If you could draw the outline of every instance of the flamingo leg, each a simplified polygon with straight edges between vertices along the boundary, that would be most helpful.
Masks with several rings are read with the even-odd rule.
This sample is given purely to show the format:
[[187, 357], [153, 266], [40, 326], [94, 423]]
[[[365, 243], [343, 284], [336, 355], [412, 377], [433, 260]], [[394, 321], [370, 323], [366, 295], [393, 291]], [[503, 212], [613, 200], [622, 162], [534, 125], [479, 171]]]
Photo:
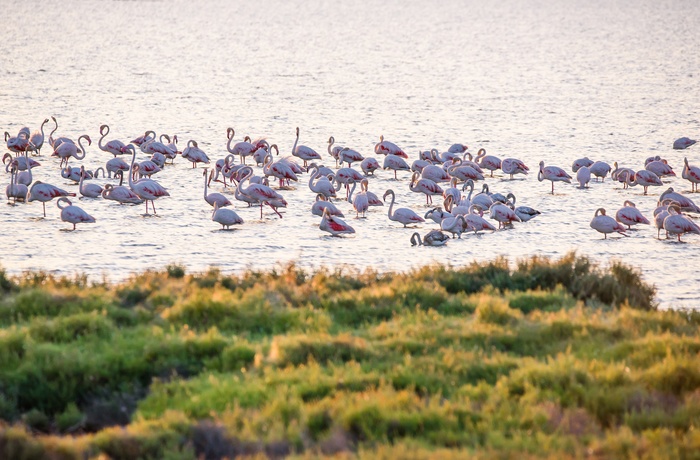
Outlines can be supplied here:
[[260, 217], [262, 220], [263, 216], [262, 206], [263, 208], [263, 202], [261, 202], [260, 207]]
[[552, 192], [550, 193], [554, 194], [554, 181], [552, 181]]
[[43, 213], [44, 217], [46, 217], [45, 204], [45, 202], [42, 202], [43, 208]]
[[154, 212], [154, 215], [157, 214], [155, 207], [154, 200], [151, 200], [152, 207]]

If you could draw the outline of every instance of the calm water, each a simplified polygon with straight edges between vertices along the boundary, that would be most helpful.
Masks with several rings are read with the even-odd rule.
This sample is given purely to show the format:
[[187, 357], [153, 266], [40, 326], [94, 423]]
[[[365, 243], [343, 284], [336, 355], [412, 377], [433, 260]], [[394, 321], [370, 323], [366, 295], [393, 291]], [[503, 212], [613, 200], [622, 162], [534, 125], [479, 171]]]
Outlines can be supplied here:
[[[558, 183], [552, 197], [549, 183], [536, 181], [539, 160], [569, 169], [573, 159], [586, 156], [640, 169], [648, 155], [664, 155], [680, 176], [683, 157], [700, 164], [700, 150], [672, 151], [672, 141], [680, 136], [700, 137], [700, 27], [700, 9], [694, 0], [614, 2], [580, 0], [562, 1], [355, 1], [262, 1], [254, 2], [139, 2], [82, 1], [17, 3], [7, 11], [33, 18], [31, 24], [4, 28], [1, 34], [0, 128], [14, 134], [25, 124], [35, 131], [44, 118], [54, 115], [59, 121], [58, 134], [75, 138], [86, 132], [96, 141], [101, 123], [111, 125], [110, 139], [130, 140], [148, 129], [178, 135], [181, 145], [194, 138], [213, 160], [225, 156], [226, 127], [236, 128], [236, 138], [265, 136], [290, 154], [296, 125], [301, 128], [301, 143], [325, 153], [328, 136], [370, 157], [381, 133], [416, 158], [418, 151], [463, 142], [475, 153], [482, 146], [493, 156], [522, 158], [533, 171], [525, 180], [507, 181], [500, 175], [486, 181], [493, 191], [516, 193], [519, 203], [539, 209], [543, 215], [512, 230], [452, 241], [444, 248], [411, 248], [411, 232], [388, 220], [385, 208], [375, 208], [366, 219], [354, 220], [349, 203], [339, 203], [358, 233], [352, 238], [331, 238], [317, 229], [320, 218], [309, 214], [313, 199], [304, 174], [295, 190], [281, 192], [290, 204], [281, 220], [269, 211], [261, 221], [258, 209], [235, 203], [246, 223], [233, 232], [223, 232], [210, 220], [211, 208], [203, 201], [201, 168], [194, 170], [181, 158], [156, 177], [173, 195], [157, 202], [159, 217], [143, 217], [144, 206], [124, 206], [101, 200], [80, 200], [79, 205], [99, 220], [68, 233], [54, 202], [47, 205], [47, 218], [42, 221], [40, 203], [0, 207], [4, 236], [0, 241], [0, 263], [13, 274], [31, 268], [122, 280], [132, 272], [180, 261], [194, 271], [216, 266], [229, 273], [251, 267], [268, 268], [293, 259], [307, 267], [346, 265], [396, 271], [435, 261], [458, 264], [505, 255], [512, 259], [533, 254], [558, 256], [574, 249], [603, 264], [618, 258], [641, 269], [646, 279], [658, 285], [660, 302], [666, 307], [700, 306], [700, 237], [688, 236], [685, 244], [657, 240], [655, 228], [644, 227], [625, 238], [604, 239], [588, 226], [596, 207], [606, 207], [611, 215], [629, 198], [650, 218], [661, 187], [645, 197], [639, 187], [627, 191], [607, 180], [584, 190]], [[379, 195], [387, 188], [396, 190], [398, 204], [425, 213], [424, 197], [408, 190], [409, 174], [378, 171], [369, 188]], [[58, 163], [45, 148], [34, 177], [77, 192], [77, 187], [58, 176]], [[82, 164], [93, 169], [111, 158], [93, 144]], [[679, 178], [668, 183], [678, 190], [690, 191], [689, 183]], [[421, 225], [421, 234], [438, 225]], [[9, 175], [2, 173], [2, 185], [9, 183]]]

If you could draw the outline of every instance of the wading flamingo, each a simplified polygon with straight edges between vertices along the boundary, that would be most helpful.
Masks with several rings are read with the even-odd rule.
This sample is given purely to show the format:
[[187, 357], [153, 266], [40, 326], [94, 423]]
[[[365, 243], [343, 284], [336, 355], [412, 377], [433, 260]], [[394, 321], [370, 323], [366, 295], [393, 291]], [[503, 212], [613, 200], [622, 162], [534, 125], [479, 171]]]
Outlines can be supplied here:
[[598, 208], [595, 213], [594, 217], [590, 223], [590, 227], [599, 232], [604, 234], [604, 239], [607, 239], [607, 234], [615, 232], [628, 237], [625, 232], [625, 228], [611, 217], [606, 215], [606, 212], [604, 208]]
[[[67, 197], [60, 197], [57, 201], [57, 205], [61, 212], [60, 216], [62, 221], [70, 223], [73, 225], [72, 231], [76, 230], [76, 223], [95, 223], [96, 219], [81, 208], [72, 204], [72, 203]], [[65, 203], [65, 206], [61, 206]]]
[[395, 192], [390, 189], [385, 192], [383, 198], [385, 202], [388, 195], [391, 195], [391, 201], [388, 212], [388, 216], [390, 220], [401, 223], [406, 228], [410, 224], [416, 224], [424, 222], [426, 221], [409, 208], [399, 208], [394, 211], [393, 208], [395, 201]]

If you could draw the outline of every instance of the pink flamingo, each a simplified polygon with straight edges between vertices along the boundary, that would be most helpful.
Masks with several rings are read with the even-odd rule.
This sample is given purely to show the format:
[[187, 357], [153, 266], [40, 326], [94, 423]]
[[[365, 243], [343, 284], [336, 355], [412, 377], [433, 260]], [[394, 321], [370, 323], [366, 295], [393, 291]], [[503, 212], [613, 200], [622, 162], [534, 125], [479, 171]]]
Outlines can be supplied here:
[[625, 234], [625, 227], [606, 214], [605, 208], [598, 208], [595, 213], [594, 217], [590, 223], [590, 227], [599, 232], [604, 234], [604, 239], [608, 239], [606, 234], [616, 232], [624, 236], [629, 236]]
[[[115, 186], [112, 184], [106, 184], [102, 192], [102, 196], [104, 199], [116, 201], [122, 204], [141, 204], [144, 200], [142, 199], [128, 188], [121, 185]], [[123, 179], [123, 173], [119, 173], [121, 174]]]
[[675, 204], [671, 204], [668, 209], [669, 215], [663, 220], [663, 227], [666, 231], [668, 233], [672, 235], [677, 235], [678, 242], [682, 242], [680, 238], [684, 233], [691, 233], [700, 234], [700, 227], [684, 215], [682, 214], [679, 206]]
[[687, 212], [700, 213], [700, 208], [691, 199], [686, 197], [679, 193], [675, 192], [673, 188], [669, 187], [666, 191], [662, 193], [659, 199], [661, 201], [667, 200], [671, 200], [677, 203], [681, 209], [683, 211]]
[[448, 152], [453, 153], [457, 153], [462, 154], [466, 152], [468, 148], [468, 146], [464, 144], [458, 143], [454, 143], [456, 144], [453, 144], [449, 147]]
[[209, 164], [210, 160], [203, 150], [200, 149], [197, 142], [193, 140], [189, 140], [186, 148], [182, 152], [181, 156], [192, 162], [192, 168], [196, 168], [197, 163]]
[[365, 159], [360, 153], [345, 146], [338, 154], [338, 160], [340, 161], [341, 167], [343, 162], [347, 162], [349, 168], [353, 162], [361, 162]]
[[230, 126], [227, 130], [227, 151], [234, 155], [238, 155], [241, 163], [245, 165], [245, 158], [254, 154], [254, 152], [258, 149], [256, 145], [252, 143], [250, 137], [245, 136], [244, 141], [238, 142], [231, 148], [231, 143], [235, 135], [235, 130]]
[[354, 234], [355, 232], [354, 228], [349, 225], [341, 219], [339, 217], [331, 215], [328, 209], [324, 209], [319, 227], [320, 230], [327, 232], [334, 236], [338, 236], [342, 234]]
[[644, 224], [649, 225], [650, 221], [645, 217], [641, 213], [636, 207], [634, 203], [628, 200], [627, 199], [624, 203], [622, 208], [618, 210], [615, 217], [616, 221], [628, 226], [630, 230], [632, 225], [640, 224]]
[[325, 198], [336, 197], [336, 191], [331, 179], [327, 176], [319, 175], [319, 167], [312, 163], [311, 168], [311, 174], [308, 185], [310, 190], [315, 193], [323, 195]]
[[625, 184], [628, 186], [642, 185], [644, 189], [644, 195], [647, 195], [648, 187], [651, 186], [659, 186], [663, 185], [659, 177], [654, 173], [645, 169], [646, 170], [641, 170], [631, 175], [628, 173], [623, 173], [619, 176], [625, 180]]
[[368, 179], [364, 178], [361, 182], [361, 187], [367, 197], [369, 206], [382, 206], [384, 205], [383, 201], [379, 199], [377, 195], [372, 192], [368, 190], [369, 183]]
[[474, 180], [484, 180], [484, 175], [471, 166], [467, 164], [460, 158], [456, 158], [451, 166], [447, 168], [448, 175], [461, 181]]
[[267, 176], [271, 176], [279, 178], [280, 188], [284, 187], [285, 181], [298, 181], [298, 178], [288, 163], [283, 161], [273, 162], [273, 158], [271, 153], [268, 153], [264, 159], [263, 168], [263, 173]]
[[335, 142], [334, 136], [330, 136], [328, 141], [328, 145], [327, 150], [330, 156], [336, 160], [336, 167], [338, 166], [339, 154], [343, 149], [343, 147], [338, 145], [334, 146]]
[[395, 179], [398, 180], [397, 175], [398, 170], [406, 171], [410, 171], [410, 168], [403, 158], [395, 154], [387, 154], [384, 160], [383, 165], [383, 170], [390, 169], [394, 170], [395, 174]]
[[607, 163], [603, 161], [596, 161], [589, 167], [590, 173], [596, 177], [596, 183], [598, 180], [598, 178], [602, 178], [603, 182], [608, 173], [612, 170], [611, 166]]
[[579, 188], [583, 189], [584, 188], [588, 188], [591, 177], [591, 172], [588, 166], [581, 166], [576, 172], [576, 179], [579, 184]]
[[499, 202], [495, 202], [490, 206], [489, 210], [491, 219], [493, 219], [499, 222], [499, 230], [501, 227], [505, 228], [509, 225], [512, 225], [513, 222], [523, 222], [511, 208], [504, 204]]
[[[72, 205], [72, 203], [67, 197], [60, 197], [57, 201], [57, 205], [61, 212], [60, 216], [62, 221], [73, 224], [72, 230], [75, 231], [77, 223], [94, 223], [96, 222], [95, 218], [90, 215], [81, 208], [77, 206]], [[61, 206], [66, 202], [67, 206]]]
[[451, 176], [443, 167], [431, 164], [427, 165], [421, 169], [420, 174], [421, 178], [430, 180], [436, 183], [443, 182], [450, 182]]
[[86, 183], [84, 181], [88, 175], [86, 170], [84, 166], [80, 166], [80, 170], [79, 191], [82, 196], [90, 198], [96, 198], [100, 196], [103, 190], [103, 188], [96, 184]]
[[271, 207], [280, 218], [283, 216], [277, 210], [278, 207], [286, 207], [287, 203], [281, 195], [268, 186], [261, 184], [257, 184], [249, 183], [248, 188], [243, 187], [244, 182], [252, 177], [253, 173], [253, 169], [247, 166], [241, 171], [243, 175], [237, 186], [237, 191], [242, 195], [250, 197], [256, 203], [260, 203], [261, 219], [263, 218], [262, 207], [264, 203]]
[[418, 193], [422, 193], [426, 195], [426, 205], [432, 203], [432, 195], [443, 195], [443, 189], [435, 182], [429, 179], [420, 178], [420, 173], [414, 172], [412, 176], [411, 181], [409, 185], [409, 189], [414, 192]]
[[18, 184], [16, 180], [17, 176], [17, 167], [12, 167], [10, 172], [11, 174], [11, 179], [10, 183], [6, 188], [6, 195], [8, 199], [12, 198], [14, 204], [18, 200], [22, 201], [26, 201], [27, 197], [28, 190], [27, 185], [23, 184]]
[[645, 165], [645, 169], [653, 173], [660, 178], [666, 176], [676, 176], [676, 175], [672, 168], [668, 164], [666, 160], [659, 159], [650, 162]]
[[513, 158], [507, 158], [501, 161], [501, 168], [504, 173], [510, 175], [511, 180], [515, 174], [520, 174], [527, 175], [529, 170], [523, 161]]
[[298, 126], [296, 129], [296, 138], [292, 150], [292, 155], [302, 159], [304, 163], [304, 167], [308, 166], [307, 165], [307, 161], [316, 160], [320, 160], [321, 156], [316, 151], [309, 147], [304, 145], [298, 145], [300, 130]]
[[119, 155], [124, 154], [126, 145], [121, 141], [116, 139], [109, 141], [103, 145], [102, 143], [105, 137], [109, 134], [110, 130], [109, 126], [106, 124], [100, 125], [100, 132], [101, 136], [98, 141], [98, 145], [99, 149], [108, 153], [112, 154], [115, 158]]
[[322, 194], [318, 193], [316, 197], [316, 200], [312, 206], [311, 211], [313, 215], [322, 216], [325, 209], [327, 209], [330, 215], [341, 217], [344, 217], [344, 214], [331, 202], [326, 200], [326, 197]]
[[588, 157], [584, 157], [576, 160], [572, 163], [572, 172], [577, 172], [580, 168], [585, 167], [590, 168], [594, 163], [594, 161], [589, 159]]
[[67, 164], [68, 160], [71, 156], [78, 160], [81, 160], [85, 158], [86, 152], [85, 148], [82, 144], [82, 139], [86, 139], [88, 141], [88, 145], [91, 145], [91, 138], [85, 134], [79, 137], [78, 140], [77, 145], [71, 142], [63, 142], [55, 148], [52, 156], [58, 156], [61, 160], [60, 165]]
[[376, 154], [391, 155], [395, 155], [404, 159], [408, 159], [408, 155], [399, 147], [395, 144], [389, 141], [385, 141], [383, 134], [380, 137], [380, 142], [376, 144], [374, 150]]
[[44, 131], [44, 125], [50, 121], [47, 117], [42, 123], [39, 131], [34, 132], [31, 136], [29, 140], [29, 145], [27, 149], [29, 151], [33, 151], [40, 155], [42, 146], [43, 146], [45, 138]]
[[41, 201], [43, 206], [43, 214], [46, 218], [46, 213], [45, 206], [46, 202], [53, 200], [55, 198], [69, 196], [76, 196], [75, 193], [68, 192], [55, 186], [36, 180], [27, 193], [27, 202], [36, 201]]
[[410, 241], [412, 246], [421, 245], [436, 247], [443, 246], [449, 241], [449, 237], [441, 231], [437, 230], [431, 230], [428, 234], [427, 233], [422, 241], [419, 232], [414, 232], [411, 237]]
[[351, 179], [352, 188], [347, 199], [347, 201], [353, 205], [353, 207], [356, 211], [356, 217], [358, 217], [361, 212], [365, 218], [365, 214], [369, 207], [369, 202], [363, 186], [361, 187], [361, 191], [355, 195], [353, 200], [353, 194], [357, 185], [357, 182]]
[[17, 172], [16, 181], [17, 184], [22, 184], [26, 186], [30, 186], [33, 180], [33, 176], [31, 171], [32, 167], [32, 163], [28, 157], [28, 152], [24, 151], [24, 156], [26, 168], [23, 172]]
[[8, 149], [16, 154], [26, 151], [29, 147], [30, 144], [29, 137], [26, 133], [22, 132], [17, 137], [11, 137], [10, 133], [5, 131], [5, 138], [6, 144]]
[[335, 175], [336, 187], [336, 191], [340, 190], [341, 184], [344, 184], [346, 187], [346, 199], [349, 192], [349, 184], [351, 180], [359, 182], [365, 177], [357, 171], [352, 168], [347, 167], [343, 167], [338, 170]]
[[365, 175], [374, 175], [374, 171], [380, 168], [378, 161], [374, 158], [368, 157], [361, 161], [361, 168]]
[[491, 171], [491, 177], [493, 177], [493, 172], [496, 170], [501, 169], [501, 161], [498, 157], [491, 155], [486, 155], [486, 149], [482, 148], [478, 150], [475, 160], [482, 168], [487, 169]]
[[461, 238], [461, 234], [468, 229], [468, 224], [464, 216], [465, 215], [458, 215], [456, 216], [448, 216], [441, 220], [440, 224], [441, 230], [452, 234], [452, 238], [455, 238], [456, 234], [460, 240]]
[[690, 166], [687, 157], [684, 160], [684, 167], [682, 171], [682, 178], [687, 180], [691, 182], [691, 192], [698, 192], [698, 184], [700, 184], [700, 168], [696, 166]]
[[552, 184], [552, 194], [554, 194], [554, 181], [563, 181], [571, 184], [571, 177], [562, 169], [558, 167], [554, 166], [544, 166], [544, 160], [539, 163], [540, 169], [538, 175], [538, 180], [541, 181], [546, 180], [550, 180]]
[[401, 223], [406, 228], [410, 224], [416, 224], [424, 222], [426, 221], [413, 211], [407, 208], [399, 208], [394, 211], [393, 208], [395, 201], [395, 192], [390, 189], [385, 192], [383, 198], [385, 202], [388, 195], [391, 195], [391, 201], [388, 212], [388, 218], [393, 221]]
[[130, 141], [130, 144], [133, 144], [139, 147], [140, 147], [145, 143], [151, 141], [155, 139], [155, 132], [151, 130], [147, 130], [143, 135], [136, 138]]
[[495, 227], [485, 219], [483, 217], [483, 212], [481, 207], [477, 205], [470, 205], [468, 212], [464, 214], [464, 218], [467, 223], [468, 228], [473, 230], [476, 235], [480, 231], [489, 230], [493, 231], [497, 231], [496, 227]]

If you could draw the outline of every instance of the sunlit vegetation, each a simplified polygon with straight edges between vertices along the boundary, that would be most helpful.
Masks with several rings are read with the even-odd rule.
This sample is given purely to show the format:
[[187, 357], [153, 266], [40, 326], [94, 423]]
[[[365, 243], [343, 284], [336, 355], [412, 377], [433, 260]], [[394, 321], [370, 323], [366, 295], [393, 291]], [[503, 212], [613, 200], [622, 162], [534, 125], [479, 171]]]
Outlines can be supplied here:
[[700, 445], [700, 315], [690, 312], [656, 310], [653, 288], [635, 270], [617, 262], [602, 268], [572, 253], [559, 260], [533, 258], [510, 264], [504, 259], [461, 267], [428, 266], [406, 273], [357, 272], [347, 268], [309, 272], [292, 265], [269, 271], [226, 276], [215, 270], [190, 275], [183, 266], [172, 265], [160, 272], [144, 272], [118, 285], [92, 281], [84, 277], [60, 278], [39, 272], [13, 277], [0, 270], [0, 458], [25, 459], [119, 459], [316, 458], [323, 456], [350, 458], [694, 458]]

